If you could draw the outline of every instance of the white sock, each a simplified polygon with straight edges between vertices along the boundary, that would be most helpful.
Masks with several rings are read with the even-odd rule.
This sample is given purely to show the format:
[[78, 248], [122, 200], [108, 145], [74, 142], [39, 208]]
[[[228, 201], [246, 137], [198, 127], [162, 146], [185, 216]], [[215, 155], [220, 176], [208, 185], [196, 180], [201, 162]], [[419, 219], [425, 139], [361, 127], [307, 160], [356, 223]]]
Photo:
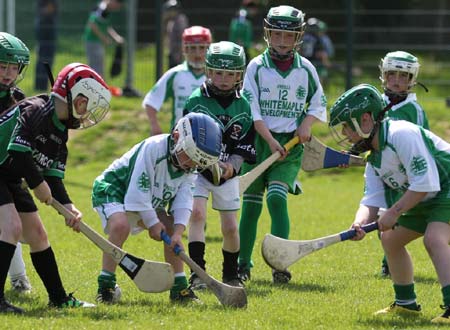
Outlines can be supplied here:
[[12, 280], [16, 279], [22, 276], [25, 276], [26, 274], [25, 264], [22, 255], [22, 244], [18, 241], [14, 255], [11, 261], [10, 267], [8, 273], [11, 279]]

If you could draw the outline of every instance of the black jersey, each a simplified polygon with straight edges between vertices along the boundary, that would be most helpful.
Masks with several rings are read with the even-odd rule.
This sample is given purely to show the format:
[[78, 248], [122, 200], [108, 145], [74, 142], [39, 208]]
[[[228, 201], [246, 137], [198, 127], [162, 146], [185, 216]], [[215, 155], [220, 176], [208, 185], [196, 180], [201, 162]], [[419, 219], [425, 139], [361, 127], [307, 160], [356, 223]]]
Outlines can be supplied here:
[[[62, 179], [64, 175], [68, 152], [67, 148], [68, 132], [67, 128], [58, 118], [56, 114], [53, 100], [46, 95], [39, 95], [23, 100], [0, 117], [0, 175], [4, 176], [26, 178], [31, 188], [33, 182], [35, 186], [43, 181], [43, 176], [54, 177]], [[25, 164], [18, 164], [13, 161], [15, 157], [24, 160]]]
[[16, 103], [24, 99], [25, 95], [23, 91], [17, 87], [13, 87], [9, 90], [4, 92], [4, 95], [0, 97], [0, 114], [1, 114], [5, 111], [11, 107]]

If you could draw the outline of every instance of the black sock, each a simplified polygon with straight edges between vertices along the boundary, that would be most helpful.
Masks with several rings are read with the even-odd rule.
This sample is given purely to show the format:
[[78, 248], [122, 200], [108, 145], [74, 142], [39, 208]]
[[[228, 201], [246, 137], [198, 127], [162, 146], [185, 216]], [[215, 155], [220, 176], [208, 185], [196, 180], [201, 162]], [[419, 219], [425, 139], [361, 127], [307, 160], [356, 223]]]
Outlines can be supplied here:
[[229, 252], [222, 249], [223, 257], [223, 278], [232, 279], [237, 278], [238, 276], [238, 261], [239, 251], [235, 252]]
[[201, 268], [205, 270], [206, 265], [206, 261], [204, 260], [205, 250], [205, 242], [196, 241], [194, 242], [190, 242], [188, 245], [189, 254], [190, 258], [196, 262]]
[[59, 304], [63, 302], [67, 295], [65, 291], [59, 274], [58, 267], [56, 261], [55, 256], [51, 247], [50, 247], [42, 251], [30, 253], [33, 264], [44, 285], [45, 286], [49, 296], [49, 300], [54, 303]]
[[8, 243], [4, 241], [0, 241], [0, 298], [4, 298], [4, 288], [7, 276], [11, 261], [13, 257], [16, 247], [15, 245]]

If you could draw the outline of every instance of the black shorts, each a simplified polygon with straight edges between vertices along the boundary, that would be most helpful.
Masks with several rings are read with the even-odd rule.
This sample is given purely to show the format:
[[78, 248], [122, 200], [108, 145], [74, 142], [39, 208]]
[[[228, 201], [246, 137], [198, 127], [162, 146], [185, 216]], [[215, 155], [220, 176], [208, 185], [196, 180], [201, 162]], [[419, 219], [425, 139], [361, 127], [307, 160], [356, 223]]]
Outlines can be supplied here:
[[21, 185], [21, 181], [8, 181], [0, 176], [0, 206], [11, 203], [14, 203], [17, 211], [27, 213], [32, 212], [36, 212], [37, 208], [35, 203], [28, 189], [23, 189]]

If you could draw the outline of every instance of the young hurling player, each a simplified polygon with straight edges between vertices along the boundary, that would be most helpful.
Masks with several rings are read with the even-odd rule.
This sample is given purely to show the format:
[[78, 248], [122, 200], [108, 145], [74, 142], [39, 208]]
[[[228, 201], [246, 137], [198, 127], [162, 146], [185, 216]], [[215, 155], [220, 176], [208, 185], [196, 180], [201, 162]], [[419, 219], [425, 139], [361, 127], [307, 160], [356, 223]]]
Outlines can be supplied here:
[[172, 98], [172, 107], [171, 128], [181, 118], [186, 101], [193, 91], [201, 85], [205, 79], [204, 66], [205, 68], [205, 57], [206, 51], [212, 39], [210, 30], [200, 26], [193, 26], [184, 30], [182, 37], [182, 44], [185, 61], [169, 70], [160, 78], [156, 84], [146, 95], [143, 101], [142, 105], [146, 110], [150, 123], [152, 136], [163, 133], [156, 115], [158, 114], [163, 104], [168, 98]]
[[[272, 221], [271, 231], [273, 235], [287, 239], [289, 235], [290, 220], [288, 214], [287, 193], [300, 194], [300, 189], [296, 184], [297, 175], [300, 168], [303, 151], [303, 142], [310, 140], [312, 124], [317, 120], [326, 121], [326, 99], [315, 68], [310, 62], [295, 51], [301, 41], [304, 29], [304, 15], [302, 11], [290, 6], [279, 6], [270, 9], [264, 21], [265, 40], [268, 46], [264, 53], [253, 59], [248, 65], [244, 80], [244, 95], [249, 99], [257, 135], [255, 140], [257, 165], [253, 165], [243, 164], [243, 172], [247, 173], [277, 150], [283, 157], [263, 173], [244, 193], [239, 229], [241, 244], [239, 259], [239, 275], [245, 280], [250, 279], [250, 269], [253, 265], [251, 258], [257, 230], [257, 224], [262, 208], [264, 191], [267, 189], [266, 201]], [[286, 283], [292, 278], [289, 270], [279, 271], [273, 270], [273, 283]], [[288, 153], [284, 150], [283, 145], [297, 135], [301, 142]]]
[[404, 121], [383, 120], [386, 109], [382, 95], [372, 86], [363, 84], [355, 87], [344, 93], [330, 109], [330, 126], [340, 141], [348, 141], [352, 143], [363, 141], [366, 149], [370, 151], [365, 171], [365, 185], [364, 194], [352, 225], [357, 231], [356, 240], [363, 239], [364, 233], [360, 226], [377, 219], [380, 207], [387, 209], [378, 220], [382, 244], [387, 258], [395, 293], [395, 301], [390, 306], [375, 313], [376, 315], [393, 314], [414, 315], [419, 314], [421, 309], [416, 300], [412, 260], [406, 248], [408, 243], [421, 237], [436, 271], [441, 287], [444, 313], [431, 321], [435, 323], [450, 323], [450, 192], [450, 179], [448, 175], [450, 167], [450, 145], [435, 134], [417, 125]]
[[[402, 51], [388, 52], [383, 59], [381, 59], [379, 66], [380, 74], [380, 78], [384, 92], [383, 98], [391, 107], [386, 114], [393, 120], [406, 120], [423, 127], [429, 129], [428, 119], [425, 112], [418, 102], [416, 94], [412, 92], [412, 88], [417, 84], [417, 79], [420, 65], [417, 58], [413, 55], [407, 52]], [[389, 275], [389, 269], [385, 256], [382, 261], [381, 276], [385, 277]]]
[[88, 66], [78, 63], [69, 64], [60, 72], [52, 89], [51, 96], [41, 95], [27, 98], [14, 107], [2, 114], [0, 118], [0, 205], [0, 268], [0, 313], [23, 313], [23, 309], [11, 305], [4, 297], [4, 286], [8, 269], [18, 241], [21, 236], [30, 247], [31, 260], [49, 295], [49, 306], [61, 307], [90, 307], [94, 305], [76, 300], [71, 294], [67, 294], [62, 284], [54, 254], [31, 194], [21, 186], [24, 178], [38, 200], [43, 203], [50, 204], [53, 197], [76, 215], [71, 219], [66, 220], [66, 224], [78, 231], [78, 224], [82, 216], [81, 212], [73, 205], [64, 186], [63, 181], [68, 153], [67, 145], [68, 129], [86, 128], [94, 125], [103, 119], [109, 109], [111, 96], [108, 87], [102, 78]]
[[[21, 40], [14, 36], [5, 32], [0, 32], [0, 115], [16, 103], [25, 98], [24, 92], [15, 85], [22, 80], [24, 76], [29, 63], [29, 50]], [[22, 255], [22, 246], [20, 242], [17, 242], [16, 249], [8, 272], [13, 290], [19, 293], [27, 293], [31, 291], [31, 287], [26, 273], [25, 264]]]
[[[175, 255], [171, 248], [176, 244], [183, 246], [181, 240], [191, 214], [193, 199], [193, 187], [196, 176], [194, 172], [198, 167], [208, 166], [217, 163], [220, 153], [222, 136], [220, 128], [211, 118], [202, 114], [190, 114], [181, 118], [170, 134], [163, 134], [148, 138], [135, 146], [121, 157], [117, 159], [95, 180], [92, 195], [92, 203], [99, 215], [105, 232], [112, 243], [121, 247], [130, 234], [136, 234], [146, 229], [151, 239], [160, 241], [161, 230], [165, 230], [171, 236], [172, 246], [164, 245], [165, 260], [173, 266], [175, 274], [175, 282], [170, 291], [170, 300], [177, 302], [199, 301], [197, 297], [189, 288], [183, 268], [183, 261]], [[98, 288], [97, 301], [105, 303], [116, 303], [122, 294], [116, 282], [116, 262], [104, 252], [101, 271], [98, 277]], [[171, 215], [167, 218], [166, 207]]]
[[[235, 286], [242, 286], [241, 282], [238, 276], [238, 258], [240, 246], [237, 219], [237, 211], [240, 207], [239, 186], [239, 180], [238, 176], [243, 161], [254, 163], [255, 159], [254, 150], [254, 130], [251, 112], [248, 102], [239, 92], [243, 77], [246, 61], [244, 50], [240, 45], [226, 41], [211, 44], [206, 54], [206, 82], [190, 96], [185, 106], [185, 112], [199, 112], [207, 114], [218, 123], [222, 131], [222, 150], [219, 164], [222, 174], [219, 182], [214, 182], [214, 169], [206, 169], [199, 174], [195, 184], [194, 204], [189, 226], [189, 253], [191, 258], [204, 269], [206, 262], [204, 258], [205, 252], [205, 232], [207, 203], [210, 193], [212, 196], [212, 207], [220, 213], [223, 241], [222, 250], [223, 258], [222, 279], [224, 283]], [[207, 288], [197, 275], [193, 272], [190, 278], [190, 284], [193, 289]]]

